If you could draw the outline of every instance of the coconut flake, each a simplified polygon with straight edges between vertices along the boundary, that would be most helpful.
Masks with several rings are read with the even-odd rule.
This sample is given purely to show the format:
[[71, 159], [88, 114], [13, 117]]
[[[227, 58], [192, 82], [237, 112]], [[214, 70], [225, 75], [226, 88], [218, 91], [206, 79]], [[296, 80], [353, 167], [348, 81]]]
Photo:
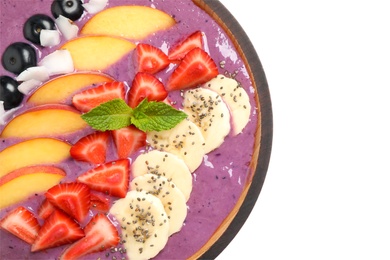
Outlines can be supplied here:
[[30, 79], [30, 80], [25, 81], [21, 83], [18, 87], [18, 90], [22, 93], [26, 95], [27, 95], [33, 90], [39, 86], [42, 82], [38, 80], [34, 79]]
[[42, 29], [40, 33], [40, 42], [43, 47], [47, 47], [54, 46], [58, 45], [60, 42], [60, 35], [59, 31], [55, 30], [52, 30]]
[[91, 14], [94, 14], [99, 12], [103, 10], [106, 6], [108, 2], [108, 0], [90, 0], [89, 2], [82, 5], [87, 12]]
[[15, 79], [18, 81], [26, 81], [32, 79], [34, 79], [42, 82], [48, 80], [49, 78], [49, 72], [47, 68], [43, 66], [37, 66], [33, 67], [30, 67], [25, 70], [19, 74], [19, 76]]
[[72, 58], [70, 52], [67, 50], [57, 50], [43, 58], [40, 62], [39, 65], [47, 68], [49, 72], [49, 75], [63, 74], [72, 72], [74, 71], [74, 67]]
[[69, 19], [61, 15], [59, 15], [59, 17], [55, 19], [55, 22], [58, 28], [66, 40], [69, 40], [74, 38], [77, 37], [79, 29], [79, 28], [76, 24], [72, 23]]

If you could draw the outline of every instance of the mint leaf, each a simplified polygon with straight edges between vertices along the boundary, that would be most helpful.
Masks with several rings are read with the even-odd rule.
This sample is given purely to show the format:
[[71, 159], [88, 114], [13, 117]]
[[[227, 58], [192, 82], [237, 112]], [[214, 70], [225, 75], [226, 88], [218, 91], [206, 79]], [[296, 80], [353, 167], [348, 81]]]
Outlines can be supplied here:
[[115, 99], [104, 103], [94, 108], [81, 116], [83, 120], [87, 122], [91, 127], [97, 130], [103, 131], [110, 130], [114, 130], [129, 126], [131, 123], [131, 119], [133, 110], [128, 106], [124, 100], [120, 99]]
[[187, 114], [181, 111], [175, 109], [171, 106], [165, 103], [161, 102], [148, 102], [145, 98], [133, 111], [133, 116], [131, 122], [139, 129], [146, 132], [151, 131], [158, 131], [169, 130], [175, 126], [187, 117]]

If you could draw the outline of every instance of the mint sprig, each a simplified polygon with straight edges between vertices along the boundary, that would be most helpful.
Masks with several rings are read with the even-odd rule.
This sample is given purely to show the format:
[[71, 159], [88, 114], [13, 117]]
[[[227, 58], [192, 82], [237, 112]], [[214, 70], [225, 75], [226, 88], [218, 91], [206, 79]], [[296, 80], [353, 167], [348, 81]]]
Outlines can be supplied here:
[[145, 99], [135, 108], [129, 107], [123, 99], [114, 99], [98, 106], [81, 116], [83, 120], [87, 122], [94, 129], [102, 131], [110, 130], [114, 130], [133, 125], [144, 132], [169, 130], [175, 126], [187, 117], [187, 114], [182, 111], [176, 109], [165, 103], [161, 102], [149, 101]]

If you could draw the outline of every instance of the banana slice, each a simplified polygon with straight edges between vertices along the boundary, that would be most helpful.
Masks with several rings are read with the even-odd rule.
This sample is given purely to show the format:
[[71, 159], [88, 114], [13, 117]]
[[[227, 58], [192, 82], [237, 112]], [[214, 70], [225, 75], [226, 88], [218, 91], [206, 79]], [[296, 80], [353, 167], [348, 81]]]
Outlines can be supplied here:
[[134, 161], [131, 165], [131, 171], [133, 176], [136, 177], [144, 175], [149, 173], [164, 177], [172, 180], [184, 195], [186, 202], [189, 198], [192, 190], [192, 176], [187, 166], [184, 161], [175, 155], [171, 153], [156, 150], [152, 150], [152, 151], [139, 155]]
[[150, 259], [157, 255], [165, 246], [168, 240], [169, 234], [169, 220], [161, 201], [156, 197], [143, 191], [137, 191], [133, 190], [128, 192], [126, 197], [115, 202], [110, 211], [120, 223], [122, 230], [122, 234], [127, 254], [129, 259], [138, 260]]
[[194, 172], [200, 165], [202, 162], [204, 154], [205, 156], [204, 145], [205, 141], [201, 132], [199, 128], [195, 124], [188, 120], [184, 120], [181, 122], [172, 129], [158, 132], [157, 131], [147, 132], [147, 140], [151, 146], [155, 149], [168, 152], [174, 154], [183, 160], [191, 172]]
[[248, 94], [236, 80], [227, 77], [223, 75], [218, 75], [217, 77], [208, 82], [203, 85], [203, 87], [208, 88], [218, 93], [226, 103], [228, 106], [231, 114], [232, 120], [232, 136], [236, 135], [242, 132], [242, 131], [249, 121], [251, 106]]
[[153, 195], [160, 199], [163, 205], [168, 217], [169, 221], [169, 236], [181, 230], [185, 219], [187, 215], [187, 207], [185, 198], [183, 194], [180, 190], [171, 180], [164, 177], [153, 174], [146, 174], [141, 176], [134, 178], [130, 184], [130, 189], [138, 191], [144, 191], [149, 194]]
[[230, 113], [228, 107], [219, 95], [214, 91], [204, 88], [197, 88], [186, 91], [184, 94], [183, 110], [189, 115], [189, 119], [199, 127], [205, 140], [205, 152], [208, 153], [220, 146], [223, 142], [225, 137], [229, 134], [231, 126], [230, 125]]

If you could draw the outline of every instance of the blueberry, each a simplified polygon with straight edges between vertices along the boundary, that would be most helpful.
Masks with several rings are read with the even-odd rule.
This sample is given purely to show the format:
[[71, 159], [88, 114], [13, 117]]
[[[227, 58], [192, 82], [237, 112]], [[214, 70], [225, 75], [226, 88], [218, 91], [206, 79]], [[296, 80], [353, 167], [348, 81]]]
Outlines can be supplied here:
[[30, 67], [36, 66], [37, 60], [35, 49], [30, 45], [26, 43], [21, 42], [17, 42], [8, 46], [5, 50], [2, 56], [2, 64], [5, 69], [13, 73], [18, 74]]
[[0, 101], [4, 101], [4, 109], [7, 110], [14, 108], [18, 106], [19, 106], [22, 101], [24, 96], [18, 89], [18, 82], [12, 78], [8, 76], [1, 76], [0, 79]]
[[32, 16], [26, 21], [24, 25], [23, 32], [25, 38], [33, 43], [38, 44], [40, 44], [40, 36], [41, 30], [45, 29], [50, 30], [55, 30], [55, 24], [52, 18], [46, 15], [42, 14], [37, 14]]
[[56, 18], [60, 15], [64, 16], [73, 21], [78, 20], [82, 15], [84, 11], [84, 9], [82, 5], [84, 3], [80, 0], [54, 0], [51, 6], [51, 11], [54, 17]]

